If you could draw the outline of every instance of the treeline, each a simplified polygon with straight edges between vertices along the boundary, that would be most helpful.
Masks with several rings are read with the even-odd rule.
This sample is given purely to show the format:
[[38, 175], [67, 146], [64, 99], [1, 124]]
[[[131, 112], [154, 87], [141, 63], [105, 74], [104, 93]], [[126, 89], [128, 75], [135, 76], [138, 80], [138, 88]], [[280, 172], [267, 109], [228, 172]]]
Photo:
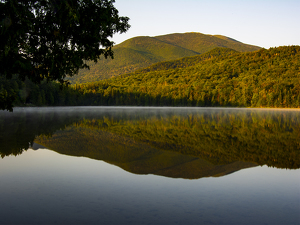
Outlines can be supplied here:
[[34, 83], [28, 79], [24, 81], [19, 80], [17, 76], [15, 76], [11, 79], [7, 79], [0, 75], [0, 109], [7, 109], [12, 110], [12, 106], [67, 106], [74, 105], [78, 104], [78, 100], [80, 93], [75, 91], [72, 87], [60, 84], [61, 83], [43, 81], [39, 84]]
[[287, 46], [278, 48], [262, 49], [256, 52], [244, 53], [234, 53], [225, 48], [215, 50], [202, 56], [190, 57], [175, 61], [155, 65], [137, 72], [98, 82], [83, 84], [77, 84], [62, 88], [59, 84], [43, 82], [37, 86], [29, 81], [21, 82], [16, 79], [2, 81], [0, 88], [0, 101], [2, 105], [6, 98], [15, 98], [15, 105], [63, 105], [67, 106], [76, 105], [92, 105], [115, 106], [129, 105], [140, 106], [197, 106], [201, 107], [208, 106], [253, 107], [300, 108], [300, 46]]

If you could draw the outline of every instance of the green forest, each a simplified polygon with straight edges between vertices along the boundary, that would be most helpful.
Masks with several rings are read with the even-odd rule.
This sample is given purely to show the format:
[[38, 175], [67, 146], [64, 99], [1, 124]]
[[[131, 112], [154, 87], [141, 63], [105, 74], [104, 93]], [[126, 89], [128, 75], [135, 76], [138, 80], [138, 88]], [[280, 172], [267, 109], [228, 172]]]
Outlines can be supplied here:
[[241, 53], [227, 48], [216, 48], [206, 53], [199, 55], [166, 62], [161, 62], [129, 74], [125, 74], [117, 77], [96, 82], [63, 86], [57, 83], [44, 81], [40, 84], [35, 84], [28, 80], [21, 82], [17, 78], [9, 80], [0, 77], [0, 99], [14, 99], [16, 106], [28, 105], [41, 106], [70, 106], [74, 105], [97, 106], [189, 106], [254, 107], [289, 108], [300, 108], [300, 46], [285, 46], [276, 48], [264, 49], [254, 52]]

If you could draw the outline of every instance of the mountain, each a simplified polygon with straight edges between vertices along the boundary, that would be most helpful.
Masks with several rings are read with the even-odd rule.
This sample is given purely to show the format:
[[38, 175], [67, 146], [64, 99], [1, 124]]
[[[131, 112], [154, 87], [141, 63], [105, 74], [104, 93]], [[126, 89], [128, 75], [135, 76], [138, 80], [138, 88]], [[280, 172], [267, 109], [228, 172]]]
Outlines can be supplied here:
[[217, 47], [224, 47], [231, 48], [237, 51], [242, 52], [246, 52], [259, 50], [261, 48], [256, 46], [244, 44], [231, 38], [220, 35], [206, 35], [201, 33], [193, 33], [175, 34], [165, 35], [154, 37], [161, 41], [165, 42], [191, 50], [198, 52], [199, 54], [207, 52]]
[[114, 55], [114, 59], [107, 59], [101, 58], [96, 64], [89, 61], [90, 70], [86, 69], [80, 70], [78, 74], [72, 77], [68, 78], [71, 83], [84, 83], [97, 81], [132, 72], [159, 62], [173, 60], [185, 57], [198, 55], [209, 51], [217, 47], [221, 47], [230, 48], [240, 52], [246, 52], [259, 50], [260, 47], [245, 44], [227, 37], [219, 35], [207, 35], [200, 33], [176, 33], [166, 35], [151, 37], [145, 36], [135, 37], [127, 40], [113, 47]]

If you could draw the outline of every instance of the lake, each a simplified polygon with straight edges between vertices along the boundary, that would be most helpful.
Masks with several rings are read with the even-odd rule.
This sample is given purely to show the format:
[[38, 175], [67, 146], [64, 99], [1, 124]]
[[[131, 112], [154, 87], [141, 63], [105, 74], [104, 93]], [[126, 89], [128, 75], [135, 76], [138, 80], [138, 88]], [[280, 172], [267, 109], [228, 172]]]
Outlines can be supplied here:
[[300, 224], [300, 110], [288, 110], [220, 108], [118, 107], [46, 107], [44, 108], [15, 108], [13, 113], [0, 111], [0, 224], [252, 224]]

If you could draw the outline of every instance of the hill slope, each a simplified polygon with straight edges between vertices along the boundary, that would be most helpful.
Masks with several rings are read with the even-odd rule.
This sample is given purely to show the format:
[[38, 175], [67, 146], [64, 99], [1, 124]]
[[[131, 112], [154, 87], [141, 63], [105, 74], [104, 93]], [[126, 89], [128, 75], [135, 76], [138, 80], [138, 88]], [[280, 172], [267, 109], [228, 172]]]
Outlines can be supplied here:
[[[127, 74], [111, 79], [99, 82], [77, 86], [77, 89], [84, 93], [98, 93], [93, 99], [92, 95], [87, 95], [90, 101], [97, 105], [122, 105], [195, 106], [227, 106], [260, 107], [296, 108], [300, 107], [300, 87], [299, 83], [300, 75], [300, 46], [286, 46], [284, 47], [272, 48], [268, 50], [264, 49], [255, 52], [245, 53], [236, 53], [224, 52], [224, 49], [218, 49], [201, 56], [190, 57], [175, 61], [157, 64], [131, 74]], [[223, 55], [217, 56], [218, 51], [223, 52]], [[209, 55], [215, 56], [209, 59]]]
[[132, 72], [138, 69], [144, 68], [158, 62], [173, 60], [185, 57], [198, 55], [209, 51], [217, 47], [224, 47], [233, 49], [240, 52], [255, 51], [260, 49], [260, 47], [244, 44], [227, 37], [219, 35], [214, 36], [212, 35], [207, 35], [199, 33], [185, 33], [181, 34], [171, 34], [153, 37], [149, 37], [145, 36], [141, 37], [135, 37], [127, 40], [113, 48], [115, 59], [105, 59], [101, 58], [96, 64], [90, 63], [90, 70], [85, 69], [79, 71], [79, 73], [73, 77], [69, 78], [71, 83], [81, 83], [97, 81]]
[[180, 68], [184, 68], [197, 65], [198, 64], [207, 60], [217, 59], [220, 60], [233, 55], [234, 54], [238, 53], [238, 52], [234, 50], [229, 48], [224, 48], [218, 47], [214, 49], [209, 51], [209, 52], [194, 56], [186, 57], [175, 60], [167, 61], [156, 63], [148, 67], [135, 71], [135, 73], [144, 73], [154, 71], [159, 71], [173, 69]]
[[231, 38], [220, 35], [208, 35], [200, 33], [177, 33], [175, 34], [165, 35], [154, 37], [161, 41], [165, 42], [191, 50], [195, 51], [201, 54], [209, 51], [217, 47], [224, 47], [231, 48], [235, 50], [240, 52], [244, 52], [255, 51], [260, 49], [260, 47], [245, 44], [241, 42], [235, 40]]

